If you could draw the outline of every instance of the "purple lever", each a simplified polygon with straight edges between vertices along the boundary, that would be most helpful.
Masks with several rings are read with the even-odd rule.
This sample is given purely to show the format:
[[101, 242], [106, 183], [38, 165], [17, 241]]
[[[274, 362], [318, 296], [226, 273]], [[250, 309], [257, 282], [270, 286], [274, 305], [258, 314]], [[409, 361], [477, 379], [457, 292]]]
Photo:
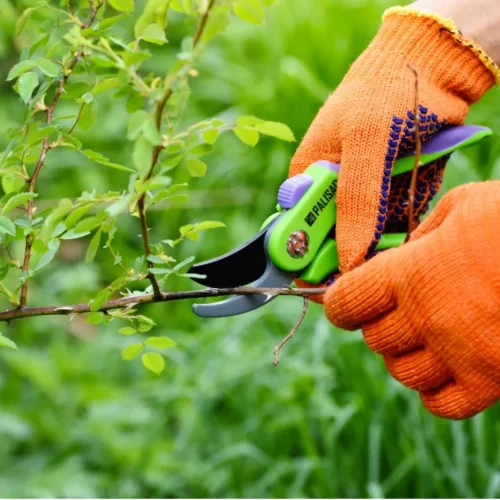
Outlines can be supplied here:
[[[313, 183], [312, 177], [307, 174], [300, 174], [286, 180], [280, 187], [278, 194], [278, 203], [282, 208], [289, 209], [294, 207]], [[324, 167], [336, 172], [339, 172], [340, 166], [330, 162], [322, 160], [315, 163], [316, 164]]]

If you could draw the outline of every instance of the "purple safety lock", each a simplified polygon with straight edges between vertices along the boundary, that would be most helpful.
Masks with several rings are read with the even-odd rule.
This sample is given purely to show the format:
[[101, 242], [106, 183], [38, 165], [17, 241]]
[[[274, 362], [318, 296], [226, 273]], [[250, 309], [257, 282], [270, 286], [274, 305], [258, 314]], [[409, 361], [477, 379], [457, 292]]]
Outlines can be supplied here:
[[[294, 207], [313, 183], [313, 178], [307, 174], [300, 174], [286, 180], [281, 186], [278, 193], [278, 202], [280, 206], [286, 209], [290, 209]], [[326, 161], [319, 161], [314, 164], [330, 169], [335, 172], [339, 172], [340, 166], [336, 164]]]

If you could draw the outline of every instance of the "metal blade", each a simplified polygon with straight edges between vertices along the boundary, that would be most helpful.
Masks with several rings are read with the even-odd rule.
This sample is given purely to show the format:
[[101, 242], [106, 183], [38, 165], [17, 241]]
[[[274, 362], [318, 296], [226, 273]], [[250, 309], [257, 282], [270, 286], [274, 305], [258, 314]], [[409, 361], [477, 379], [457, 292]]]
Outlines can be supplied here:
[[[275, 295], [260, 294], [256, 295], [242, 295], [218, 302], [207, 304], [193, 304], [193, 311], [197, 316], [204, 317], [227, 317], [246, 313], [259, 308], [273, 300], [277, 297]], [[251, 285], [252, 287], [275, 288], [283, 288], [289, 286], [298, 275], [299, 273], [284, 272], [279, 269], [267, 258], [267, 265], [264, 273], [261, 278]]]
[[198, 279], [193, 278], [194, 281], [205, 286], [215, 288], [231, 288], [246, 285], [259, 279], [266, 272], [266, 261], [265, 240], [267, 233], [271, 228], [281, 217], [281, 216], [274, 220], [250, 240], [233, 250], [221, 256], [192, 266], [188, 272], [191, 273], [206, 275], [206, 279]]

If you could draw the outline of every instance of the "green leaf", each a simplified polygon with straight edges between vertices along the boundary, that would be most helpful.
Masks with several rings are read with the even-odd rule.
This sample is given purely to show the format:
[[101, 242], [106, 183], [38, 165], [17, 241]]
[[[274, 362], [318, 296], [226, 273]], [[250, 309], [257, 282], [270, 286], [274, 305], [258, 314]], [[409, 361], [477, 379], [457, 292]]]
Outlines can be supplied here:
[[60, 237], [60, 238], [64, 240], [68, 240], [77, 239], [87, 236], [90, 232], [91, 231], [82, 232], [78, 232], [74, 229], [71, 230], [66, 232]]
[[235, 135], [244, 143], [253, 147], [259, 142], [259, 133], [255, 130], [251, 128], [246, 128], [238, 127], [234, 129]]
[[148, 255], [147, 260], [150, 262], [157, 264], [164, 264], [166, 263], [166, 259], [162, 258], [161, 256], [153, 255]]
[[134, 11], [134, 1], [132, 0], [109, 0], [110, 5], [115, 9], [118, 11], [123, 12], [130, 12]]
[[171, 339], [167, 337], [149, 337], [145, 342], [145, 344], [155, 348], [158, 349], [166, 349], [171, 348], [176, 346], [176, 343]]
[[7, 201], [2, 211], [2, 215], [4, 215], [15, 209], [16, 207], [21, 206], [25, 206], [30, 199], [34, 198], [39, 195], [36, 193], [20, 193], [15, 195]]
[[162, 45], [168, 42], [167, 41], [164, 29], [160, 26], [155, 23], [147, 26], [142, 30], [140, 34], [140, 38], [147, 42], [152, 43], [159, 45]]
[[90, 205], [85, 205], [87, 206], [83, 206], [76, 209], [68, 216], [64, 222], [64, 224], [68, 230], [74, 227], [83, 216], [89, 211], [91, 207]]
[[192, 148], [189, 152], [191, 154], [195, 155], [200, 156], [208, 154], [212, 152], [214, 148], [211, 144], [207, 143], [203, 143], [196, 146]]
[[210, 129], [205, 131], [202, 134], [202, 138], [206, 143], [210, 144], [214, 144], [218, 138], [221, 132], [217, 129]]
[[25, 60], [16, 64], [9, 72], [6, 81], [10, 81], [16, 78], [37, 66], [37, 62], [32, 60]]
[[89, 92], [87, 92], [80, 97], [86, 102], [83, 108], [78, 124], [79, 127], [84, 130], [88, 130], [97, 121], [98, 115], [98, 108], [97, 101], [93, 100], [93, 95]]
[[195, 259], [195, 257], [193, 256], [191, 256], [187, 258], [180, 263], [175, 266], [172, 270], [174, 272], [175, 272], [188, 265], [192, 263]]
[[237, 120], [237, 125], [240, 127], [252, 127], [259, 124], [265, 123], [265, 121], [259, 118], [252, 116], [240, 116]]
[[119, 15], [110, 17], [99, 21], [98, 28], [100, 30], [106, 30], [110, 28], [119, 21], [129, 16], [129, 14], [121, 14]]
[[108, 299], [110, 295], [110, 291], [107, 289], [102, 289], [90, 303], [90, 308], [91, 312], [95, 312], [99, 310], [102, 306]]
[[15, 236], [16, 232], [16, 230], [15, 226], [11, 220], [4, 216], [0, 216], [0, 233], [3, 233]]
[[138, 332], [137, 331], [135, 328], [131, 327], [123, 327], [118, 330], [120, 334], [130, 336], [128, 335], [133, 335]]
[[142, 355], [142, 362], [145, 367], [150, 371], [158, 375], [164, 371], [165, 366], [165, 362], [162, 356], [158, 353], [146, 353]]
[[38, 65], [44, 74], [50, 77], [57, 77], [59, 73], [59, 69], [57, 65], [51, 61], [45, 58], [42, 58], [38, 60]]
[[119, 82], [117, 78], [105, 78], [96, 84], [92, 91], [94, 95], [116, 87], [118, 86]]
[[260, 1], [261, 0], [238, 0], [236, 4], [233, 8], [235, 14], [242, 19], [251, 23], [257, 24], [261, 24], [263, 21], [265, 16], [265, 12]]
[[[0, 347], [4, 347], [13, 349], [17, 350], [18, 349], [16, 344], [11, 340], [6, 337], [4, 337], [0, 332]], [[163, 357], [162, 360], [163, 362]]]
[[206, 174], [207, 170], [207, 165], [202, 161], [196, 158], [189, 158], [187, 161], [187, 167], [189, 172], [192, 177], [202, 177]]
[[64, 91], [61, 95], [61, 98], [70, 99], [75, 99], [81, 97], [82, 95], [90, 90], [90, 88], [88, 84], [84, 82], [72, 82], [74, 83], [69, 83], [64, 87]]
[[101, 231], [97, 231], [93, 238], [92, 239], [87, 250], [85, 258], [85, 262], [87, 266], [91, 264], [93, 261], [99, 248], [101, 239]]
[[111, 162], [105, 157], [101, 154], [97, 152], [86, 149], [88, 150], [81, 151], [87, 158], [98, 163], [108, 167], [133, 173], [134, 171], [133, 169], [126, 167], [122, 165]]
[[136, 140], [141, 134], [143, 130], [144, 125], [149, 116], [147, 112], [143, 110], [139, 110], [129, 115], [127, 125], [127, 139], [132, 140]]
[[89, 313], [86, 317], [86, 321], [91, 324], [95, 325], [99, 324], [103, 321], [105, 317], [103, 313]]
[[143, 176], [148, 171], [151, 160], [152, 150], [153, 152], [153, 147], [151, 143], [141, 136], [137, 140], [134, 145], [132, 156], [133, 163], [139, 173]]
[[34, 271], [39, 271], [50, 263], [54, 258], [59, 248], [60, 244], [59, 240], [50, 240], [48, 244], [48, 250], [44, 253], [43, 253], [36, 266]]
[[121, 354], [123, 359], [128, 361], [131, 360], [137, 356], [144, 348], [145, 347], [141, 344], [132, 344], [123, 349]]
[[227, 226], [223, 223], [218, 221], [214, 221], [208, 220], [209, 221], [204, 221], [196, 224], [195, 226], [197, 231], [204, 230], [226, 227]]
[[258, 124], [254, 127], [257, 131], [265, 135], [271, 136], [285, 141], [292, 142], [296, 140], [293, 133], [289, 127], [283, 123], [275, 122], [268, 121], [261, 124]]
[[38, 80], [38, 75], [33, 72], [24, 73], [19, 79], [18, 88], [19, 94], [23, 100], [26, 105], [31, 98], [34, 89], [38, 86], [39, 81]]

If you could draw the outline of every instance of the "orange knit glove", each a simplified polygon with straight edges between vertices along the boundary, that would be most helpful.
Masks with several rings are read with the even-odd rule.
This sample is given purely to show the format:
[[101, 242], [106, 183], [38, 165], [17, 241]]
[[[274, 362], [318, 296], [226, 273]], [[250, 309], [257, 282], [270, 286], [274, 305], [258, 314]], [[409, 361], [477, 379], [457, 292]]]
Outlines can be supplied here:
[[[386, 12], [381, 30], [363, 55], [356, 61], [339, 87], [330, 97], [317, 116], [292, 160], [290, 175], [301, 173], [311, 164], [321, 159], [341, 164], [337, 198], [338, 207], [336, 237], [338, 244], [341, 271], [346, 272], [360, 265], [372, 255], [388, 220], [401, 222], [406, 215], [407, 193], [406, 179], [398, 181], [398, 189], [390, 194], [392, 168], [397, 155], [414, 149], [415, 74], [410, 70], [409, 64], [419, 73], [419, 109], [422, 141], [426, 141], [448, 124], [462, 124], [468, 112], [469, 105], [477, 101], [500, 77], [500, 71], [475, 43], [463, 37], [452, 22], [414, 9], [397, 7]], [[442, 161], [422, 172], [415, 213], [418, 217], [426, 210], [428, 202], [440, 187], [444, 165]]]
[[419, 391], [424, 405], [435, 415], [455, 419], [467, 418], [490, 406], [500, 398], [500, 180], [462, 186], [447, 194], [432, 213], [412, 235], [410, 242], [399, 248], [382, 252], [369, 262], [341, 277], [325, 294], [324, 303], [328, 318], [339, 327], [351, 330], [361, 327], [367, 344], [374, 351], [383, 355], [388, 369], [394, 377], [408, 387]]

